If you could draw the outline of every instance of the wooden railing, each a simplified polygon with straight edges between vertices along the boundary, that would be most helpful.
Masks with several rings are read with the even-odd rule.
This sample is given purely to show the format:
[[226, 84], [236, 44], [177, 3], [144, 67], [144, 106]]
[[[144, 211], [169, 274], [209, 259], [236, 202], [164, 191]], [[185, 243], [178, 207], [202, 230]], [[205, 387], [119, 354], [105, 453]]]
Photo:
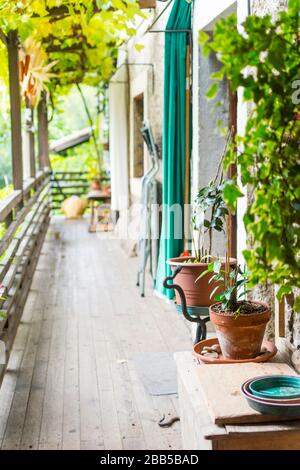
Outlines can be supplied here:
[[23, 191], [15, 191], [8, 197], [0, 201], [0, 223], [5, 230], [0, 242], [0, 371], [0, 384], [1, 384], [6, 368], [13, 343], [21, 317], [39, 255], [49, 223], [50, 205], [50, 177], [45, 173], [40, 173], [35, 177], [25, 182]]
[[64, 200], [71, 196], [75, 195], [81, 197], [86, 195], [88, 191], [89, 185], [87, 172], [79, 171], [57, 172], [53, 171], [51, 175], [52, 204], [52, 209], [55, 211], [60, 209]]

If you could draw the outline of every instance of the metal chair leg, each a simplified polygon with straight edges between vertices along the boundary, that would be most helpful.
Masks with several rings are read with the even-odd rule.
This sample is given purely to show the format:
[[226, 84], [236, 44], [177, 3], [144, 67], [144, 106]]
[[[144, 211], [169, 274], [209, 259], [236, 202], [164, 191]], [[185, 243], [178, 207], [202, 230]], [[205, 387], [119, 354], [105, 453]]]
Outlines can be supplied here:
[[209, 317], [202, 318], [198, 316], [191, 316], [188, 311], [186, 302], [186, 298], [183, 290], [180, 285], [174, 284], [170, 284], [169, 282], [174, 280], [179, 272], [182, 270], [182, 266], [177, 266], [172, 275], [165, 278], [163, 284], [166, 289], [173, 289], [178, 292], [181, 302], [181, 309], [184, 316], [186, 320], [197, 324], [196, 335], [195, 339], [194, 344], [203, 340], [206, 339], [207, 331], [206, 323], [209, 321]]

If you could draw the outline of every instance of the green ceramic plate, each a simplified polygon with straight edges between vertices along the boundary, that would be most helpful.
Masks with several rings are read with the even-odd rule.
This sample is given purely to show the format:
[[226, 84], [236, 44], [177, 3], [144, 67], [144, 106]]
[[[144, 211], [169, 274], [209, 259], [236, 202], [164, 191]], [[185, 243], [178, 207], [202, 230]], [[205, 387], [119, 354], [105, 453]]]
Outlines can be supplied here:
[[285, 399], [300, 398], [300, 377], [292, 376], [281, 375], [277, 376], [266, 376], [254, 379], [249, 385], [249, 388], [253, 395], [258, 397], [265, 398]]

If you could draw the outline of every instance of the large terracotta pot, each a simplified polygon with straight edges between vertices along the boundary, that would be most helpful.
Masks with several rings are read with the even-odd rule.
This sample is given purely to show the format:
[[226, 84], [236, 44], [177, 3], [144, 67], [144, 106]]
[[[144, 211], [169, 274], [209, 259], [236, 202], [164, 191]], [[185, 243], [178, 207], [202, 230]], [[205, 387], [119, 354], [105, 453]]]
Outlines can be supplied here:
[[236, 317], [229, 314], [214, 311], [214, 307], [219, 304], [212, 305], [209, 310], [211, 320], [215, 327], [217, 335], [223, 356], [228, 359], [243, 359], [256, 358], [261, 351], [261, 348], [266, 326], [270, 318], [271, 314], [269, 306], [265, 303], [250, 301], [253, 303], [263, 306], [264, 310], [260, 312], [247, 314], [241, 314]]
[[[188, 308], [189, 307], [196, 306], [202, 306], [207, 307], [215, 303], [215, 299], [210, 299], [210, 295], [217, 284], [213, 282], [209, 284], [209, 280], [214, 274], [208, 274], [196, 282], [196, 280], [202, 272], [207, 271], [208, 263], [187, 263], [188, 260], [194, 261], [195, 257], [178, 257], [169, 259], [167, 262], [171, 267], [173, 272], [177, 266], [182, 266], [182, 270], [179, 272], [174, 280], [174, 283], [180, 286], [184, 291]], [[176, 290], [175, 294], [177, 304], [180, 305], [181, 303], [179, 295]], [[236, 265], [236, 260], [231, 257], [230, 262], [232, 265]], [[218, 293], [218, 290], [214, 296]]]

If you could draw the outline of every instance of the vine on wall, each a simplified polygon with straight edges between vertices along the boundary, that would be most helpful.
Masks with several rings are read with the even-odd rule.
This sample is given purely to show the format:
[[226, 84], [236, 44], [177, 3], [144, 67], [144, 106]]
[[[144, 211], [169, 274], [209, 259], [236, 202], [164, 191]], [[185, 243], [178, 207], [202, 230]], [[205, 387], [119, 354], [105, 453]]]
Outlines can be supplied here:
[[[270, 282], [279, 287], [277, 296], [280, 301], [284, 296], [293, 296], [294, 288], [300, 286], [300, 117], [299, 111], [300, 97], [299, 49], [300, 45], [299, 18], [300, 0], [290, 0], [287, 10], [279, 13], [276, 19], [268, 15], [261, 17], [253, 15], [247, 17], [242, 28], [237, 28], [237, 17], [233, 15], [218, 22], [214, 29], [213, 40], [204, 32], [200, 32], [200, 40], [205, 54], [216, 53], [222, 64], [221, 70], [212, 76], [216, 81], [208, 92], [208, 96], [212, 98], [216, 95], [219, 81], [225, 76], [231, 83], [233, 92], [242, 86], [244, 100], [254, 103], [253, 110], [248, 120], [244, 137], [237, 136], [226, 156], [225, 169], [232, 163], [237, 163], [242, 186], [251, 185], [253, 192], [253, 199], [244, 217], [244, 221], [252, 249], [245, 250], [244, 255], [250, 272], [252, 285]], [[227, 188], [225, 197], [229, 206], [234, 210], [238, 198], [242, 196], [241, 191], [235, 183]], [[300, 295], [294, 299], [294, 309], [300, 312]]]

